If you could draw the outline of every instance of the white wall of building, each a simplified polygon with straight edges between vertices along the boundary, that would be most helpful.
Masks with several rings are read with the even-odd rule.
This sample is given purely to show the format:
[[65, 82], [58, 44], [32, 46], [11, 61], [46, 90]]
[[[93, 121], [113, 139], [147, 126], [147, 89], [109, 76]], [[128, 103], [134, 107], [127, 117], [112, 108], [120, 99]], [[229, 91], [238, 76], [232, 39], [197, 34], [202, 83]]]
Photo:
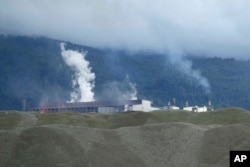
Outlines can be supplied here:
[[179, 110], [180, 108], [181, 107], [173, 106], [168, 106], [164, 107], [164, 109], [171, 110]]
[[206, 106], [202, 107], [194, 106], [187, 106], [189, 107], [184, 107], [183, 110], [193, 112], [207, 112], [208, 110]]
[[[159, 109], [151, 106], [151, 101], [147, 100], [143, 100], [142, 99], [141, 104], [127, 105], [128, 104], [124, 105], [124, 110], [125, 111], [141, 111], [148, 112]], [[98, 112], [101, 113], [111, 113], [116, 112], [123, 111], [123, 110], [119, 109], [116, 107], [102, 106], [104, 107], [98, 107]]]
[[202, 107], [198, 107], [198, 111], [196, 112], [207, 112], [208, 111], [206, 106]]
[[150, 112], [151, 111], [159, 109], [151, 106], [151, 101], [147, 100], [142, 100], [142, 104], [138, 104], [132, 105], [132, 106], [131, 110], [138, 111]]
[[183, 110], [187, 111], [191, 111], [189, 112], [193, 111], [194, 106], [187, 106], [189, 107], [184, 107]]

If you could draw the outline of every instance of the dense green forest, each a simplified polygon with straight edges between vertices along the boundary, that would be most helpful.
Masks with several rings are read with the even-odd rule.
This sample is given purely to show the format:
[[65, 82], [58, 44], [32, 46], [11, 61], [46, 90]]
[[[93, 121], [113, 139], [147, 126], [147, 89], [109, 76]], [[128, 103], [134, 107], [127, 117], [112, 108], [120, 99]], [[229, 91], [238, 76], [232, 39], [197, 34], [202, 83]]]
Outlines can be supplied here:
[[[204, 57], [191, 56], [187, 58], [193, 63], [193, 69], [199, 70], [203, 76], [207, 78], [211, 86], [211, 90], [208, 94], [204, 90], [197, 82], [178, 70], [178, 66], [171, 64], [167, 55], [162, 55], [151, 53], [131, 53], [124, 51], [103, 50], [94, 48], [67, 43], [67, 48], [69, 49], [88, 52], [86, 58], [90, 63], [92, 70], [96, 75], [94, 91], [96, 99], [109, 100], [103, 96], [104, 89], [111, 83], [123, 83], [127, 75], [131, 82], [136, 84], [138, 98], [144, 98], [153, 100], [155, 106], [164, 106], [175, 97], [177, 105], [183, 106], [187, 100], [190, 105], [206, 105], [210, 99], [215, 107], [237, 106], [250, 109], [250, 61], [241, 61], [230, 58], [225, 59], [216, 57], [212, 58]], [[26, 102], [27, 107], [36, 107], [45, 101], [49, 103], [63, 102], [68, 101], [72, 90], [72, 78], [74, 71], [68, 66], [64, 62], [60, 52], [60, 41], [41, 37], [33, 37], [7, 36], [1, 35], [0, 40], [0, 109], [22, 109], [22, 102]]]

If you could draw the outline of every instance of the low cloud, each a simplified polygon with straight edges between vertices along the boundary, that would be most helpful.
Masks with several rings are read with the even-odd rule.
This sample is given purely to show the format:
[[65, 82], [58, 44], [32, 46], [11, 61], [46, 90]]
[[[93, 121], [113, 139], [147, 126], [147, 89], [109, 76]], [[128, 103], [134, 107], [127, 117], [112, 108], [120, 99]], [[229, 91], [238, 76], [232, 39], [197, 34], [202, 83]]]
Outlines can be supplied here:
[[186, 54], [196, 55], [226, 57], [233, 57], [237, 59], [249, 59], [250, 53], [250, 28], [249, 13], [250, 1], [244, 0], [174, 0], [156, 0], [154, 1], [146, 0], [45, 0], [2, 0], [0, 3], [0, 33], [7, 34], [37, 36], [43, 36], [99, 48], [118, 49], [133, 51], [149, 51], [168, 55], [172, 63], [180, 65], [180, 69], [189, 76], [197, 80], [199, 85], [203, 86], [208, 93], [210, 89], [209, 82], [197, 71], [192, 69], [192, 63], [185, 58]]
[[119, 49], [128, 49], [133, 51], [142, 50], [148, 50], [163, 53], [167, 53], [172, 50], [177, 50], [184, 53], [212, 56], [246, 58], [250, 55], [250, 40], [249, 36], [250, 22], [248, 18], [249, 14], [250, 2], [245, 0], [192, 0], [188, 1], [184, 0], [157, 0], [153, 1], [145, 0], [73, 0], [21, 0], [2, 0], [0, 3], [0, 32], [6, 34], [31, 35], [51, 37], [76, 43], [95, 47]]

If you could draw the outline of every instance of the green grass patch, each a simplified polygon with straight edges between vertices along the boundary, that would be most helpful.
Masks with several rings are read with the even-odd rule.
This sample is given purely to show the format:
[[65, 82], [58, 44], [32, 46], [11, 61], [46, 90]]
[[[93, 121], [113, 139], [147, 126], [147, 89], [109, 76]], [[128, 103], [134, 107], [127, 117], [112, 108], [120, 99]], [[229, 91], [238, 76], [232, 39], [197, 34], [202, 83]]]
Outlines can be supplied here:
[[37, 125], [42, 125], [59, 124], [70, 125], [83, 126], [87, 126], [86, 122], [84, 121], [85, 116], [83, 116], [79, 113], [67, 112], [57, 112], [53, 113], [35, 113], [35, 115], [37, 118]]
[[147, 121], [148, 114], [141, 112], [137, 112], [116, 113], [112, 114], [90, 113], [84, 113], [68, 112], [46, 113], [34, 113], [37, 118], [37, 125], [41, 125], [60, 124], [68, 125], [83, 126], [95, 128], [116, 128], [130, 126], [135, 126], [145, 124]]
[[17, 125], [20, 121], [22, 118], [21, 119], [21, 114], [17, 112], [13, 111], [0, 111], [0, 130], [7, 130], [11, 129]]
[[191, 117], [190, 122], [196, 124], [206, 124], [204, 125], [213, 124], [218, 124], [222, 125], [240, 123], [250, 123], [250, 113], [243, 109], [239, 108], [225, 108], [223, 109], [219, 109], [211, 112], [197, 113], [193, 113], [195, 114]]
[[173, 111], [166, 110], [162, 110], [151, 112], [144, 112], [136, 111], [117, 113], [110, 114], [94, 113], [85, 113], [67, 112], [45, 113], [35, 113], [37, 120], [37, 125], [45, 125], [58, 124], [78, 126], [82, 126], [94, 128], [99, 128], [110, 129], [123, 127], [138, 126], [148, 124], [157, 123], [180, 122], [190, 123], [197, 124], [205, 125], [214, 124], [222, 125], [226, 124], [245, 123], [250, 123], [250, 113], [240, 108], [227, 108], [223, 109], [217, 110], [210, 112], [198, 113], [190, 112], [179, 110], [171, 110]]
[[205, 125], [215, 124], [222, 125], [230, 124], [243, 123], [250, 123], [250, 112], [247, 111], [241, 108], [235, 108], [237, 107], [233, 108], [225, 108], [207, 112], [202, 112], [198, 113], [194, 112], [190, 112], [179, 110], [161, 110], [149, 113], [150, 115], [150, 119], [149, 123], [158, 123], [177, 122], [183, 122], [196, 124]]
[[132, 111], [130, 112], [118, 113], [110, 117], [108, 121], [109, 123], [109, 128], [130, 127], [128, 126], [137, 126], [146, 124], [146, 123], [148, 119], [148, 113], [146, 113], [139, 111]]
[[175, 122], [188, 122], [189, 117], [194, 113], [192, 113], [180, 110], [158, 110], [160, 111], [156, 111], [148, 113], [150, 117], [150, 121], [148, 121], [154, 123], [158, 123]]

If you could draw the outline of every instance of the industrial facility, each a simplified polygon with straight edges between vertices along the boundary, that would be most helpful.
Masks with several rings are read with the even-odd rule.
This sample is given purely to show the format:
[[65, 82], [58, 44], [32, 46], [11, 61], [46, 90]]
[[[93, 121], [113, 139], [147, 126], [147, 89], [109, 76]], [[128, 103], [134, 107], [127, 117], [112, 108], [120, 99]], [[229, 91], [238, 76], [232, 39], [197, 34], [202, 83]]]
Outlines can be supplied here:
[[33, 111], [38, 112], [51, 112], [68, 111], [72, 111], [84, 113], [113, 113], [118, 112], [135, 111], [139, 111], [148, 112], [161, 109], [168, 110], [182, 110], [190, 112], [205, 112], [214, 110], [210, 100], [207, 105], [200, 107], [196, 105], [194, 106], [189, 106], [188, 102], [186, 102], [184, 107], [182, 109], [179, 107], [175, 105], [175, 98], [173, 102], [174, 103], [168, 102], [167, 106], [160, 108], [152, 107], [152, 103], [150, 100], [136, 99], [138, 100], [134, 100], [112, 101], [102, 101], [80, 102], [69, 102], [51, 105], [52, 104], [44, 104], [37, 108], [30, 109]]
[[[183, 106], [182, 110], [190, 112], [203, 112], [212, 111], [213, 109], [213, 107], [210, 100], [209, 100], [207, 105], [201, 107], [196, 105], [194, 106], [189, 106], [188, 102], [186, 102], [184, 108]], [[175, 103], [176, 103], [174, 98], [173, 103], [173, 105], [171, 105], [171, 102], [168, 102], [168, 105], [164, 107], [164, 109], [171, 110], [180, 110], [180, 107], [176, 106]]]
[[151, 106], [152, 102], [148, 100], [137, 99], [139, 100], [135, 100], [115, 101], [103, 101], [83, 102], [65, 103], [58, 105], [48, 105], [44, 106], [44, 105], [38, 108], [33, 108], [32, 111], [48, 112], [67, 111], [73, 111], [86, 113], [90, 112], [103, 113], [112, 113], [116, 112], [133, 111], [142, 111], [147, 112], [158, 109]]

